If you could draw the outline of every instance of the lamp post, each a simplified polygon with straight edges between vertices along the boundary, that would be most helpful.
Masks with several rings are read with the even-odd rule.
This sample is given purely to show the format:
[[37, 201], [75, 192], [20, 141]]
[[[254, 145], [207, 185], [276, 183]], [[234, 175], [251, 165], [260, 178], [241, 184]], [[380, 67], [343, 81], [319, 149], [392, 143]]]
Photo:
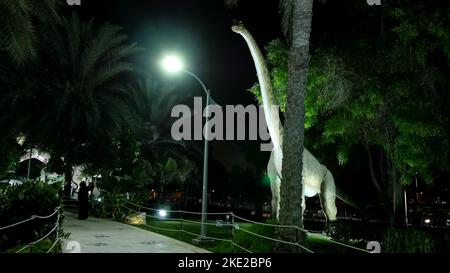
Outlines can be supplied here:
[[206, 95], [206, 104], [207, 108], [205, 128], [204, 135], [204, 148], [203, 171], [202, 201], [201, 231], [201, 234], [199, 239], [196, 241], [206, 241], [207, 228], [206, 224], [207, 220], [207, 214], [208, 192], [208, 158], [209, 152], [208, 137], [208, 131], [207, 127], [209, 120], [209, 105], [212, 100], [209, 91], [203, 82], [198, 76], [191, 72], [187, 70], [183, 69], [182, 63], [180, 59], [174, 56], [169, 56], [164, 58], [162, 63], [165, 70], [171, 73], [175, 73], [182, 72], [194, 78], [202, 87]]

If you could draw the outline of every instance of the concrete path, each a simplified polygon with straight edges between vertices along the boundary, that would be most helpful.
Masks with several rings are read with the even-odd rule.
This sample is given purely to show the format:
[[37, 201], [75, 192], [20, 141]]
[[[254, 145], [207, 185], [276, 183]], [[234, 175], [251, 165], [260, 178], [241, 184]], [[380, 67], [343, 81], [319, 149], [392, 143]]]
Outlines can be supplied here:
[[78, 220], [74, 214], [65, 211], [63, 228], [64, 232], [70, 232], [69, 238], [64, 240], [63, 253], [160, 253], [209, 253], [209, 251], [194, 246], [153, 232], [148, 231], [132, 226], [106, 219], [90, 217], [86, 220]]

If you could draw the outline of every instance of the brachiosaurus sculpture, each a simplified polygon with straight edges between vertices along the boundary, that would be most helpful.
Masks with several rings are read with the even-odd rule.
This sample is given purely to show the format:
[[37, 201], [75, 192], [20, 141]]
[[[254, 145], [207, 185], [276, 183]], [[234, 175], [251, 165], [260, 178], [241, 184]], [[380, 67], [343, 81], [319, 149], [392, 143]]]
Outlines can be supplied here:
[[[270, 180], [272, 195], [272, 214], [279, 220], [281, 172], [283, 153], [282, 149], [283, 133], [283, 129], [278, 112], [278, 108], [273, 107], [275, 102], [268, 68], [263, 55], [252, 35], [240, 22], [231, 27], [234, 32], [240, 34], [245, 40], [250, 50], [256, 69], [262, 97], [265, 117], [269, 133], [273, 144], [273, 148], [267, 168], [267, 172]], [[336, 220], [337, 209], [335, 202], [336, 196], [345, 202], [350, 203], [341, 196], [336, 195], [336, 189], [333, 176], [329, 170], [323, 165], [304, 147], [303, 156], [303, 194], [302, 203], [303, 213], [305, 209], [305, 197], [311, 197], [319, 194], [322, 207], [328, 221], [332, 222]]]

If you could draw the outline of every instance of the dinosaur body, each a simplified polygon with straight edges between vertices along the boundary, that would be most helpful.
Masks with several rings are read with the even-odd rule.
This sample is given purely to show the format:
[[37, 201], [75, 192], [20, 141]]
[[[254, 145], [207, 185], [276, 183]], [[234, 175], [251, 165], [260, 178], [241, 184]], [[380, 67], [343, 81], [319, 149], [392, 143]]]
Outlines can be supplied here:
[[[267, 169], [267, 173], [270, 180], [272, 196], [272, 213], [278, 221], [280, 206], [280, 195], [281, 173], [283, 153], [282, 149], [283, 133], [283, 129], [278, 111], [271, 106], [276, 105], [273, 95], [273, 91], [269, 73], [264, 57], [256, 42], [248, 30], [241, 24], [232, 26], [232, 30], [242, 36], [245, 40], [249, 48], [256, 67], [263, 102], [265, 118], [271, 139], [274, 147], [271, 154]], [[303, 168], [302, 172], [303, 178], [303, 194], [302, 198], [303, 202], [302, 207], [304, 212], [305, 206], [305, 197], [311, 197], [319, 194], [320, 200], [325, 214], [328, 220], [332, 221], [336, 220], [337, 209], [335, 204], [336, 194], [336, 190], [334, 180], [330, 171], [323, 165], [304, 147], [303, 156]]]

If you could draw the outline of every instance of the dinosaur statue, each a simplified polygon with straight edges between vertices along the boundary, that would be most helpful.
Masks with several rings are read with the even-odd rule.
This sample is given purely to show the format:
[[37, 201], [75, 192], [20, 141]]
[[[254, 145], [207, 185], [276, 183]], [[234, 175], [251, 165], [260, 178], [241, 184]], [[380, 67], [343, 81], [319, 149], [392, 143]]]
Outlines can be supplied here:
[[[269, 177], [272, 195], [272, 213], [278, 221], [279, 218], [280, 200], [281, 170], [282, 166], [283, 150], [282, 152], [283, 129], [279, 115], [278, 108], [272, 106], [276, 105], [273, 95], [273, 91], [268, 68], [263, 55], [252, 35], [244, 26], [241, 22], [235, 22], [231, 29], [236, 33], [241, 35], [245, 40], [250, 50], [257, 72], [258, 79], [260, 86], [265, 117], [269, 133], [273, 144], [273, 148], [267, 168], [267, 173]], [[335, 201], [336, 197], [353, 206], [357, 206], [336, 188], [333, 176], [329, 170], [323, 165], [304, 147], [303, 154], [303, 192], [302, 205], [303, 213], [305, 209], [305, 197], [312, 197], [319, 194], [321, 205], [328, 222], [330, 223], [335, 221], [337, 212]]]

